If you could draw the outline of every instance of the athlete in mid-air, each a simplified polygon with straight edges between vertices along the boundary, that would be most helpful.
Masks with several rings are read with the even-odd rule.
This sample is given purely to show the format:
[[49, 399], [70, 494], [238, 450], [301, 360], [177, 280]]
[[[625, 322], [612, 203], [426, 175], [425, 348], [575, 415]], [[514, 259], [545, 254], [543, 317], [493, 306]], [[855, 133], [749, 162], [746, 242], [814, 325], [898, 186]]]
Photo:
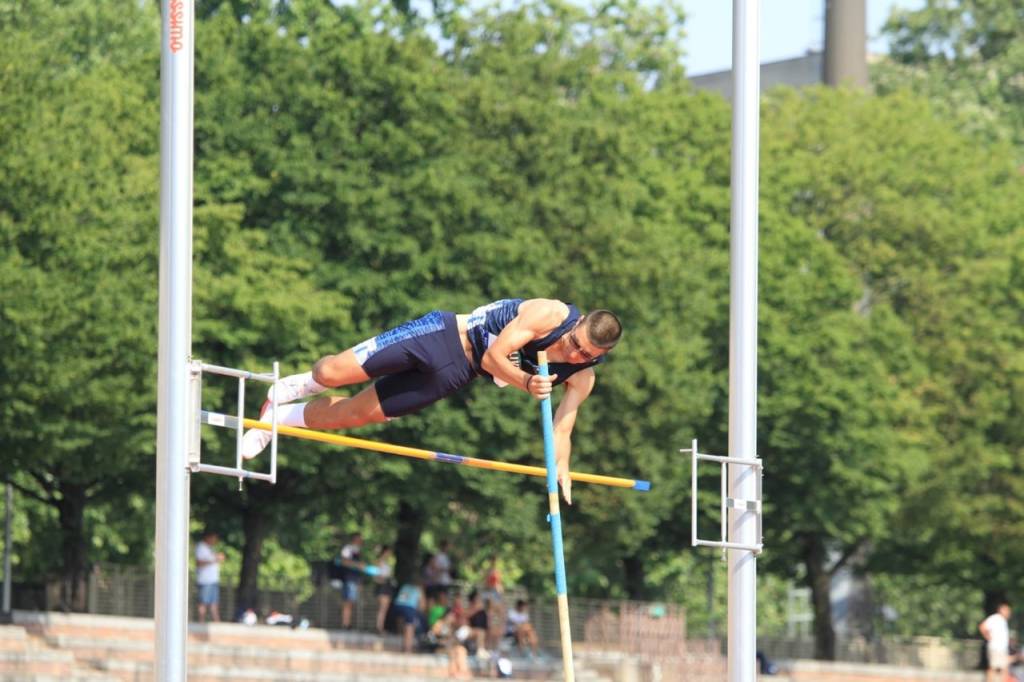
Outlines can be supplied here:
[[[621, 338], [622, 326], [617, 316], [604, 309], [582, 314], [574, 305], [551, 299], [502, 299], [477, 308], [468, 315], [436, 310], [384, 332], [342, 352], [319, 359], [310, 372], [281, 378], [270, 390], [268, 397], [277, 391], [278, 424], [319, 429], [350, 429], [414, 413], [466, 386], [478, 376], [491, 377], [498, 386], [512, 385], [541, 400], [550, 396], [554, 386], [564, 383], [567, 387], [553, 420], [558, 477], [566, 501], [571, 504], [571, 481], [569, 477], [572, 432], [579, 407], [592, 392], [595, 382], [594, 369]], [[247, 459], [257, 456], [271, 440], [270, 432], [254, 428], [243, 436], [242, 453]], [[296, 402], [331, 388], [369, 381], [376, 381], [351, 397], [326, 396], [304, 403]], [[538, 351], [547, 351], [550, 376], [538, 376]], [[261, 411], [261, 420], [269, 422], [269, 399]]]

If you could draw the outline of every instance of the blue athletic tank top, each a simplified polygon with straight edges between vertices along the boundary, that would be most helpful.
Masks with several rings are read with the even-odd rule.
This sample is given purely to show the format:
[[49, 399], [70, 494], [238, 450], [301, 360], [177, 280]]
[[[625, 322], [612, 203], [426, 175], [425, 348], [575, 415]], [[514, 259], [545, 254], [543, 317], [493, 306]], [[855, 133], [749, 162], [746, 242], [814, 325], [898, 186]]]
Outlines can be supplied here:
[[[489, 346], [509, 323], [517, 316], [519, 307], [524, 298], [498, 300], [477, 308], [470, 314], [467, 325], [467, 335], [471, 344], [474, 358], [474, 369], [481, 375], [494, 378], [481, 367], [483, 356]], [[576, 306], [568, 303], [569, 313], [563, 322], [543, 338], [534, 340], [525, 345], [519, 352], [521, 369], [531, 374], [536, 374], [539, 369], [537, 353], [551, 346], [565, 334], [571, 331], [582, 315]], [[573, 374], [581, 370], [604, 362], [605, 356], [603, 355], [594, 360], [581, 363], [549, 362], [548, 367], [549, 373], [558, 375], [555, 385], [561, 384]]]

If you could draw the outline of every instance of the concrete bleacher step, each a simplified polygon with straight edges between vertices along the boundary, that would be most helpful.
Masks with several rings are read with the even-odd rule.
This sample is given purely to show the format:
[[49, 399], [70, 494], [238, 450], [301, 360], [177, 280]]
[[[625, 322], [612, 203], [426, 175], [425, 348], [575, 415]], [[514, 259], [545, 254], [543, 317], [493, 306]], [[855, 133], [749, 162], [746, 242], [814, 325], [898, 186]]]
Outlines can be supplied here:
[[134, 640], [123, 640], [65, 635], [44, 635], [43, 639], [48, 645], [56, 649], [72, 653], [77, 660], [81, 661], [104, 660], [114, 657], [129, 660], [152, 660], [154, 656], [154, 645], [152, 641]]
[[120, 678], [114, 677], [100, 673], [84, 672], [76, 672], [69, 675], [51, 675], [18, 673], [11, 675], [0, 673], [0, 682], [121, 682]]
[[[190, 663], [188, 670], [188, 682], [265, 682], [269, 680], [284, 682], [308, 682], [314, 679], [318, 682], [422, 682], [426, 680], [447, 678], [447, 662], [435, 670], [404, 673], [379, 669], [339, 671], [335, 672], [286, 670], [256, 666], [195, 665]], [[122, 681], [140, 682], [153, 679], [153, 666], [149, 663], [112, 660], [102, 663], [102, 670]]]
[[[188, 668], [190, 682], [200, 679], [233, 682], [261, 682], [269, 679], [292, 680], [311, 680], [313, 675], [318, 682], [336, 682], [352, 680], [370, 680], [403, 682], [447, 678], [447, 656], [436, 654], [406, 654], [351, 651], [339, 651], [325, 658], [314, 652], [291, 652], [292, 658], [288, 661], [289, 652], [232, 652], [227, 659], [210, 658], [208, 651], [190, 649]], [[152, 679], [154, 665], [148, 660], [129, 660], [119, 657], [89, 661], [92, 665], [126, 682]], [[513, 662], [516, 679], [528, 680], [561, 680], [561, 663], [556, 661], [528, 661], [524, 659]], [[582, 667], [577, 667], [577, 679], [583, 682], [611, 682], [608, 678]], [[491, 677], [488, 664], [471, 658], [471, 668], [479, 679]]]
[[22, 627], [11, 625], [0, 626], [0, 651], [23, 651], [31, 647], [30, 639]]
[[58, 676], [69, 675], [73, 670], [75, 662], [74, 656], [69, 652], [40, 649], [27, 649], [20, 651], [14, 651], [8, 650], [0, 651], [0, 674], [9, 675], [17, 673], [26, 674], [48, 674]]
[[[315, 629], [301, 630], [262, 625], [254, 626], [227, 623], [203, 625], [190, 624], [188, 637], [189, 681], [255, 682], [315, 679], [319, 682], [363, 681], [402, 682], [447, 678], [448, 660], [445, 654], [401, 654], [401, 638], [393, 635], [381, 637], [371, 633]], [[11, 647], [27, 644], [45, 651], [64, 653], [65, 672], [51, 671], [64, 682], [70, 682], [79, 671], [92, 672], [104, 682], [149, 682], [154, 678], [155, 632], [153, 620], [79, 614], [14, 612], [19, 632], [8, 633]], [[556, 680], [561, 678], [561, 660], [552, 654], [535, 660], [512, 654], [515, 678], [525, 680]], [[577, 679], [583, 682], [610, 682], [578, 661]], [[478, 678], [489, 677], [491, 664], [471, 657], [470, 664]], [[37, 670], [37, 674], [51, 674], [45, 670]]]
[[[312, 679], [308, 673], [253, 669], [228, 669], [216, 667], [204, 666], [189, 669], [189, 682], [308, 682]], [[317, 673], [315, 677], [316, 682], [421, 682], [425, 679], [447, 679], [447, 673], [445, 669], [442, 674], [426, 677], [422, 675], [405, 675], [393, 673], [383, 673], [370, 671], [341, 673]]]
[[[316, 650], [356, 649], [399, 651], [401, 647], [401, 638], [396, 635], [379, 636], [371, 633], [317, 629], [295, 630], [286, 627], [261, 625], [252, 626], [230, 623], [197, 624], [191, 623], [188, 634], [190, 643], [213, 643], [242, 646], [280, 645], [286, 639], [289, 650], [298, 648]], [[155, 633], [153, 621], [148, 619], [79, 614], [20, 612], [15, 610], [15, 622], [33, 634], [50, 636], [89, 637], [105, 640], [135, 640], [152, 644]]]
[[152, 642], [154, 635], [153, 620], [147, 619], [81, 614], [67, 614], [55, 612], [31, 612], [14, 610], [13, 615], [14, 624], [35, 635], [51, 635], [86, 636], [105, 639], [133, 639]]
[[102, 674], [78, 669], [73, 655], [66, 651], [55, 651], [45, 646], [41, 646], [36, 640], [28, 635], [23, 627], [12, 625], [2, 625], [0, 629], [0, 682], [118, 682], [117, 678]]

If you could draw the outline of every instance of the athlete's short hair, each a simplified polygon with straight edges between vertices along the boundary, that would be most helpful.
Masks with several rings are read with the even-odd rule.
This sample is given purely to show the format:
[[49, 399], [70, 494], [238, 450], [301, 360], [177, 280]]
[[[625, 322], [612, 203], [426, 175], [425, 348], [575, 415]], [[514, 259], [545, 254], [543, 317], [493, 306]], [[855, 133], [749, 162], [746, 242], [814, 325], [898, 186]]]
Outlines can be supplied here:
[[622, 334], [622, 326], [618, 316], [607, 310], [599, 309], [586, 313], [584, 321], [590, 341], [599, 348], [609, 350], [617, 344]]

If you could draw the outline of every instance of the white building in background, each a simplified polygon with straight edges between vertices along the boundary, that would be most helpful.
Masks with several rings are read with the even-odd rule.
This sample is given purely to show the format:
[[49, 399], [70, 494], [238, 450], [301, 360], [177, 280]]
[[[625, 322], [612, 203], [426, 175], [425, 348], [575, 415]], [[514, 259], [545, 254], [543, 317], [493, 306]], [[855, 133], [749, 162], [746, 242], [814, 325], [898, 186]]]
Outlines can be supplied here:
[[[779, 85], [801, 87], [823, 83], [824, 54], [820, 52], [813, 52], [804, 56], [760, 65], [760, 80], [762, 92]], [[717, 92], [727, 99], [731, 99], [732, 89], [732, 70], [726, 70], [692, 77], [689, 80], [699, 89]]]

